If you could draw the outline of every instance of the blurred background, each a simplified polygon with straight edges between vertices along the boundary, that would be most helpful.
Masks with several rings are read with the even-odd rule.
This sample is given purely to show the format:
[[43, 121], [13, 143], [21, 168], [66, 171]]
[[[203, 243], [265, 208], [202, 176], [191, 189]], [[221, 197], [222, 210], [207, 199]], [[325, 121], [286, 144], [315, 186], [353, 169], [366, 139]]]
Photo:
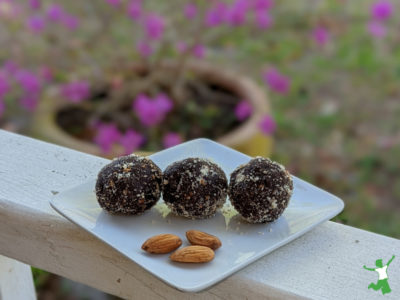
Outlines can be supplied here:
[[[112, 157], [133, 152], [154, 152], [197, 137], [208, 137], [251, 155], [269, 156], [285, 165], [294, 174], [342, 198], [347, 205], [335, 221], [400, 239], [400, 3], [388, 0], [364, 1], [336, 0], [280, 1], [266, 0], [198, 1], [170, 0], [96, 0], [90, 1], [0, 0], [0, 128], [105, 157]], [[35, 281], [40, 299], [108, 299], [107, 295], [34, 268]]]

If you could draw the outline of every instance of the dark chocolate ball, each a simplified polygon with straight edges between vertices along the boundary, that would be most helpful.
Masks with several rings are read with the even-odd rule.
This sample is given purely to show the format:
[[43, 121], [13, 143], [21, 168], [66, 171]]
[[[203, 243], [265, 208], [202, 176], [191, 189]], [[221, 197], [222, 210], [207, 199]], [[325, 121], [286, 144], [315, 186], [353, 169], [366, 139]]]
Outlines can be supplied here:
[[225, 174], [222, 169], [215, 164], [208, 160], [199, 158], [188, 158], [169, 165], [164, 172], [163, 177], [163, 198], [165, 202], [174, 214], [185, 217], [201, 219], [210, 217], [214, 215], [217, 209], [221, 208], [226, 201], [227, 191], [227, 179]]
[[267, 158], [257, 157], [247, 163], [236, 168], [230, 177], [229, 192], [229, 197], [232, 204], [235, 208], [242, 216], [246, 220], [250, 223], [264, 223], [273, 221], [279, 218], [288, 205], [293, 191], [293, 181], [288, 171], [281, 165]]
[[114, 214], [118, 214], [135, 215], [140, 214], [149, 209], [158, 201], [161, 195], [162, 181], [162, 172], [150, 159], [132, 154], [130, 155], [117, 158], [107, 165], [99, 172], [95, 189], [98, 202], [101, 207], [108, 212]]

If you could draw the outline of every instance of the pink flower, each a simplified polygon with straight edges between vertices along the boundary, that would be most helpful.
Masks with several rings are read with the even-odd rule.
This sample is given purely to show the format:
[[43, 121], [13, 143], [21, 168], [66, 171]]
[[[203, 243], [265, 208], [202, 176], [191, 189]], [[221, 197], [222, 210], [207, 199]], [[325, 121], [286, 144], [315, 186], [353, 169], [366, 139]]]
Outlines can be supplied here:
[[34, 112], [36, 110], [39, 100], [38, 96], [34, 94], [26, 95], [24, 95], [20, 100], [19, 98], [19, 103], [22, 108], [30, 112]]
[[113, 144], [117, 143], [121, 138], [121, 134], [115, 124], [99, 124], [97, 127], [97, 133], [95, 137], [94, 136], [94, 141], [100, 148], [104, 154], [108, 154], [111, 150]]
[[192, 51], [194, 56], [200, 59], [204, 58], [206, 51], [206, 50], [205, 46], [201, 44], [196, 44], [198, 45], [195, 45]]
[[121, 4], [121, 0], [106, 0], [106, 2], [112, 6], [117, 7]]
[[38, 76], [35, 74], [27, 70], [21, 69], [23, 70], [18, 70], [15, 75], [15, 77], [16, 81], [20, 84], [22, 88], [26, 93], [27, 94], [38, 94], [41, 89], [41, 82]]
[[65, 13], [64, 13], [61, 19], [62, 24], [68, 29], [71, 30], [75, 30], [78, 28], [79, 24], [79, 19], [75, 16]]
[[265, 115], [259, 123], [259, 127], [264, 134], [267, 135], [271, 135], [275, 132], [276, 128], [276, 124], [273, 118], [269, 115]]
[[3, 115], [6, 107], [5, 108], [5, 104], [2, 98], [0, 96], [0, 117]]
[[386, 36], [387, 30], [385, 25], [379, 21], [371, 20], [373, 21], [368, 22], [367, 27], [368, 32], [373, 36], [378, 38], [382, 38]]
[[40, 9], [41, 5], [41, 0], [29, 0], [29, 5], [32, 10], [36, 10]]
[[328, 42], [330, 37], [329, 33], [327, 29], [323, 27], [316, 27], [312, 32], [312, 36], [314, 40], [318, 45], [323, 46]]
[[148, 57], [152, 55], [154, 51], [149, 42], [145, 41], [141, 40], [143, 41], [138, 41], [137, 46], [137, 50], [142, 57]]
[[132, 153], [138, 149], [141, 146], [144, 141], [144, 137], [139, 133], [132, 129], [130, 129], [125, 132], [125, 134], [121, 136], [119, 141], [122, 146], [123, 146], [124, 150], [124, 155], [127, 155]]
[[181, 143], [182, 143], [182, 139], [180, 135], [178, 133], [170, 132], [163, 137], [163, 144], [164, 148], [169, 148], [177, 145]]
[[236, 0], [228, 9], [226, 13], [226, 19], [229, 24], [233, 26], [238, 26], [244, 24], [246, 21], [247, 14], [249, 6], [249, 2], [246, 0]]
[[52, 4], [51, 7], [50, 5], [46, 11], [46, 17], [52, 21], [56, 22], [60, 21], [64, 14], [64, 10], [62, 6], [57, 4]]
[[0, 99], [1, 99], [8, 93], [10, 89], [10, 85], [5, 75], [5, 74], [0, 73]]
[[380, 20], [382, 21], [388, 19], [392, 14], [393, 10], [393, 6], [391, 2], [392, 1], [384, 0], [380, 0], [375, 2], [371, 5], [371, 9], [370, 9], [372, 17], [376, 20]]
[[151, 127], [159, 123], [163, 119], [163, 115], [160, 111], [156, 105], [153, 100], [146, 96], [147, 95], [139, 94], [133, 103], [133, 108], [140, 120], [143, 125]]
[[87, 99], [90, 95], [90, 86], [88, 82], [84, 81], [76, 81], [68, 83], [62, 86], [60, 90], [63, 97], [71, 102], [75, 103], [79, 103]]
[[133, 0], [129, 2], [127, 9], [128, 16], [133, 20], [136, 20], [140, 18], [142, 14], [142, 5], [141, 1], [137, 0]]
[[163, 94], [158, 94], [154, 100], [158, 108], [161, 112], [166, 114], [167, 113], [172, 110], [173, 106], [173, 102], [171, 101], [167, 95]]
[[32, 16], [27, 19], [27, 26], [31, 31], [35, 33], [39, 33], [43, 31], [45, 27], [45, 21], [43, 17], [39, 16]]
[[52, 4], [52, 5], [48, 7], [46, 11], [46, 15], [48, 19], [54, 22], [60, 22], [67, 28], [71, 30], [76, 30], [79, 25], [79, 20], [77, 17], [67, 13], [63, 8], [61, 5], [56, 4]]
[[[194, 45], [192, 49], [192, 53], [195, 57], [200, 58], [200, 59], [205, 57], [206, 51], [206, 49], [204, 45], [202, 44], [196, 44], [198, 45]], [[188, 52], [188, 47], [185, 41], [179, 41], [176, 45], [177, 52], [180, 53], [185, 53], [187, 50]]]
[[12, 75], [16, 74], [19, 68], [18, 64], [13, 61], [9, 60], [5, 61], [2, 68], [7, 74]]
[[158, 95], [155, 99], [152, 99], [147, 96], [143, 94], [139, 94], [136, 98], [133, 103], [133, 109], [141, 122], [144, 126], [152, 127], [158, 124], [163, 121], [167, 113], [173, 108], [173, 104], [171, 100], [167, 96], [162, 94]]
[[164, 19], [160, 16], [154, 13], [150, 13], [152, 14], [147, 15], [144, 21], [144, 25], [146, 33], [149, 38], [153, 40], [157, 40], [161, 38], [164, 32], [165, 27], [165, 23]]
[[259, 10], [268, 10], [273, 7], [274, 3], [274, 1], [272, 0], [254, 0], [253, 3], [253, 5], [254, 9]]
[[242, 101], [238, 103], [235, 108], [235, 114], [238, 120], [242, 121], [249, 117], [252, 113], [252, 107], [249, 103], [248, 101]]
[[263, 74], [264, 80], [269, 86], [272, 90], [278, 93], [285, 94], [289, 91], [290, 87], [290, 79], [287, 77], [283, 75], [277, 70], [274, 68], [270, 68]]
[[267, 10], [256, 10], [255, 13], [255, 21], [258, 28], [263, 29], [267, 29], [273, 24], [273, 20], [271, 16], [269, 14]]
[[223, 23], [226, 19], [227, 9], [228, 9], [227, 5], [223, 2], [215, 2], [217, 3], [206, 12], [205, 20], [205, 24], [208, 26], [212, 27], [217, 26]]
[[192, 3], [187, 3], [184, 7], [184, 16], [188, 19], [193, 19], [197, 14], [197, 8], [196, 4]]

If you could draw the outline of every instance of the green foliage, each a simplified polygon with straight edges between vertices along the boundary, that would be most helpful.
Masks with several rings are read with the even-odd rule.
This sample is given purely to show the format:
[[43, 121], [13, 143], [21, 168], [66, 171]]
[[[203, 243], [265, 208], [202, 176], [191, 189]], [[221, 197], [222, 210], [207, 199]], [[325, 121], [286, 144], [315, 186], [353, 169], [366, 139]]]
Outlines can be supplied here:
[[32, 273], [35, 287], [37, 289], [43, 286], [46, 282], [50, 275], [48, 272], [34, 267], [32, 267]]

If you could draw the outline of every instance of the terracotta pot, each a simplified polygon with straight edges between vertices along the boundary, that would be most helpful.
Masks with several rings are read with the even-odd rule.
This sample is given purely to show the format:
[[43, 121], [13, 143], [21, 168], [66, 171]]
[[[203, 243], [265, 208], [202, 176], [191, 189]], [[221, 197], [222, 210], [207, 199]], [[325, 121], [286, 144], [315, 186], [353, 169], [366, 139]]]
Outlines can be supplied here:
[[[272, 140], [259, 132], [258, 125], [263, 115], [269, 112], [269, 105], [264, 91], [250, 79], [232, 71], [218, 68], [211, 64], [197, 61], [188, 62], [187, 68], [200, 78], [204, 77], [209, 81], [221, 85], [234, 92], [242, 99], [249, 101], [253, 107], [253, 114], [249, 119], [233, 130], [217, 139], [218, 142], [252, 156], [260, 155], [263, 156], [269, 156], [272, 145]], [[104, 156], [96, 145], [88, 141], [84, 141], [76, 138], [70, 135], [57, 125], [56, 120], [56, 111], [65, 106], [65, 102], [59, 101], [54, 96], [45, 98], [40, 104], [36, 113], [32, 130], [35, 136], [50, 142], [95, 155]], [[123, 151], [117, 145], [107, 157], [114, 157]], [[174, 69], [177, 65], [173, 62], [163, 63], [162, 68]]]

